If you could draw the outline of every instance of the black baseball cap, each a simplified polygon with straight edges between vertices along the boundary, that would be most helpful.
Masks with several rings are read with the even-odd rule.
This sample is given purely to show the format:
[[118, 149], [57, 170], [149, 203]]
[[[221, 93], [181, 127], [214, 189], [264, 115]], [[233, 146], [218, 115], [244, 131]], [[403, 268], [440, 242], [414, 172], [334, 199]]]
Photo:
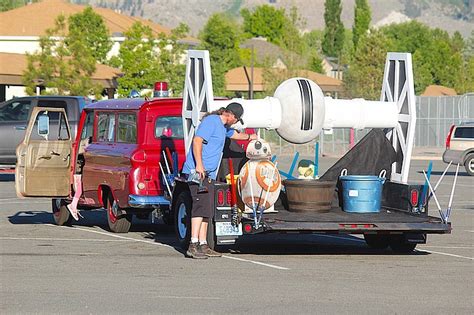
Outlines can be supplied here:
[[242, 116], [244, 112], [242, 105], [238, 103], [234, 102], [233, 102], [228, 105], [227, 104], [226, 110], [230, 112], [235, 116], [238, 121], [240, 121], [243, 126], [244, 123], [242, 119]]

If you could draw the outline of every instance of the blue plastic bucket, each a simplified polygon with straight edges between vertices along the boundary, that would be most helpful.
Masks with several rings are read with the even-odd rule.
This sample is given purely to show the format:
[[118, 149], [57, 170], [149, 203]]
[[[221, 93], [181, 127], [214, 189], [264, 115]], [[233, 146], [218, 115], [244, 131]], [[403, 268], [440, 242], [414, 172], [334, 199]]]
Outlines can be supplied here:
[[345, 212], [358, 213], [376, 213], [380, 211], [383, 185], [385, 181], [385, 171], [382, 171], [379, 176], [363, 175], [344, 175], [348, 172], [344, 169], [340, 177], [342, 185], [343, 205], [343, 209]]

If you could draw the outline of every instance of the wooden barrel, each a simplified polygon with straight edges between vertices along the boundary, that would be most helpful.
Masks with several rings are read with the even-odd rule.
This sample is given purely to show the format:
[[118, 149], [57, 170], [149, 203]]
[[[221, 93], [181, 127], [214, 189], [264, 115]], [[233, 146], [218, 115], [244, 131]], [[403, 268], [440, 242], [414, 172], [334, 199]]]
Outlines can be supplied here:
[[296, 212], [317, 212], [321, 213], [328, 212], [332, 207], [332, 202], [336, 185], [336, 181], [322, 181], [309, 179], [296, 179], [288, 180], [289, 179], [283, 181], [286, 191], [288, 201], [289, 211]]

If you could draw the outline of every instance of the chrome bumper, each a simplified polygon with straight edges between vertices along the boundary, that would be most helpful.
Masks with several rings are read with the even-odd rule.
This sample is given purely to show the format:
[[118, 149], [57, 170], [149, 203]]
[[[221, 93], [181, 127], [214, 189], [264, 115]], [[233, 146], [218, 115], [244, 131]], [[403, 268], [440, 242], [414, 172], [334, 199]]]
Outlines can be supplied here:
[[164, 206], [168, 206], [170, 205], [170, 201], [164, 197], [162, 196], [153, 196], [133, 195], [129, 195], [128, 199], [128, 203], [131, 207], [138, 208], [146, 208]]

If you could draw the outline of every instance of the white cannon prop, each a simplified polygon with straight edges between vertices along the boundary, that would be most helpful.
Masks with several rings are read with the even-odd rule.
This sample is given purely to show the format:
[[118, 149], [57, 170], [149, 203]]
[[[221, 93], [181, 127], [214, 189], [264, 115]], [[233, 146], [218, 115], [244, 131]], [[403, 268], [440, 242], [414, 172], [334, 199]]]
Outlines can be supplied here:
[[193, 136], [203, 114], [224, 107], [231, 102], [239, 102], [244, 108], [244, 128], [259, 128], [274, 129], [284, 139], [289, 142], [299, 144], [313, 141], [323, 129], [342, 128], [383, 128], [395, 151], [403, 157], [392, 165], [391, 180], [406, 183], [408, 179], [408, 174], [413, 143], [416, 118], [414, 86], [411, 55], [407, 53], [388, 53], [385, 69], [380, 101], [369, 101], [362, 99], [342, 100], [324, 96], [319, 86], [311, 80], [303, 78], [291, 78], [280, 84], [272, 97], [250, 100], [240, 99], [214, 100], [208, 51], [189, 50], [188, 54], [183, 102], [183, 125], [185, 132], [185, 148], [188, 153]]

